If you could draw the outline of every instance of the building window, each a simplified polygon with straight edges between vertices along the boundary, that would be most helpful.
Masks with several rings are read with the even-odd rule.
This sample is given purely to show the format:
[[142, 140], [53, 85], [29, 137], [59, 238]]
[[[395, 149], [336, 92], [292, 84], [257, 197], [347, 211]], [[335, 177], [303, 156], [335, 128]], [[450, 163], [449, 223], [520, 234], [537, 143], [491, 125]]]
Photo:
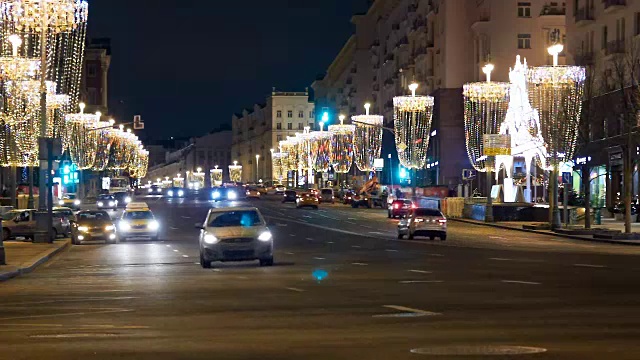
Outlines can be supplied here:
[[276, 125], [277, 130], [281, 130], [282, 128], [282, 123], [278, 122]]
[[531, 3], [529, 2], [518, 2], [518, 17], [523, 18], [530, 18], [531, 16]]
[[518, 49], [531, 49], [531, 35], [529, 34], [518, 34]]
[[88, 63], [87, 66], [87, 77], [91, 78], [95, 78], [97, 75], [97, 64], [93, 63]]
[[608, 120], [609, 119], [605, 118], [603, 120], [603, 137], [601, 138], [607, 138], [608, 136]]
[[640, 35], [640, 12], [635, 12], [634, 17], [634, 35]]
[[277, 135], [277, 140], [278, 142], [282, 141], [282, 135]]
[[304, 118], [304, 113], [303, 111], [299, 111], [298, 116], [298, 118]]
[[606, 25], [602, 27], [602, 49], [606, 49], [608, 41], [608, 29]]
[[99, 104], [98, 97], [98, 90], [97, 88], [89, 87], [91, 88], [87, 88], [87, 99], [88, 105], [97, 105]]
[[315, 116], [314, 111], [310, 111], [309, 114], [309, 118], [313, 119]]
[[294, 129], [293, 128], [293, 124], [292, 123], [288, 123], [287, 125], [287, 129], [290, 130]]
[[287, 116], [289, 117], [287, 118], [292, 118], [293, 116], [293, 111], [291, 110], [289, 110]]
[[307, 125], [312, 129], [313, 129], [314, 125], [314, 124], [315, 123], [311, 122]]
[[282, 111], [280, 110], [278, 110], [276, 114], [277, 119], [278, 118], [282, 118]]
[[304, 128], [304, 127], [303, 123], [298, 123], [298, 130], [303, 130]]

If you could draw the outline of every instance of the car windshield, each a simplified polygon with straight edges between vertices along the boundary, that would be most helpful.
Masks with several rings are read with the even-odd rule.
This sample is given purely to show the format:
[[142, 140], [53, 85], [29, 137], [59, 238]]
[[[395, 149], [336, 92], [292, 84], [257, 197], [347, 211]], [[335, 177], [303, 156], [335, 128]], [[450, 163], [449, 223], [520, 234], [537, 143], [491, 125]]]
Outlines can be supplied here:
[[153, 215], [152, 212], [148, 211], [128, 211], [124, 213], [123, 218], [129, 220], [142, 220], [153, 219]]
[[64, 197], [66, 199], [76, 199], [76, 195], [74, 194], [69, 194]]
[[210, 216], [208, 224], [209, 227], [250, 227], [264, 225], [257, 211], [253, 210], [243, 210], [241, 211], [217, 212], [213, 212]]
[[81, 221], [100, 221], [111, 220], [111, 219], [108, 213], [103, 211], [94, 211], [90, 212], [82, 212], [78, 214], [78, 220]]
[[101, 195], [96, 198], [99, 200], [113, 200], [114, 198], [114, 196], [112, 195]]
[[69, 210], [54, 210], [54, 214], [61, 214], [65, 216], [71, 216], [73, 215], [73, 211]]
[[16, 218], [20, 213], [19, 211], [10, 211], [1, 216], [3, 220], [12, 220]]
[[332, 195], [333, 193], [334, 192], [330, 189], [322, 189], [321, 192], [321, 194], [326, 195]]
[[435, 209], [416, 209], [415, 211], [415, 215], [419, 217], [422, 216], [442, 216], [442, 214], [439, 210]]

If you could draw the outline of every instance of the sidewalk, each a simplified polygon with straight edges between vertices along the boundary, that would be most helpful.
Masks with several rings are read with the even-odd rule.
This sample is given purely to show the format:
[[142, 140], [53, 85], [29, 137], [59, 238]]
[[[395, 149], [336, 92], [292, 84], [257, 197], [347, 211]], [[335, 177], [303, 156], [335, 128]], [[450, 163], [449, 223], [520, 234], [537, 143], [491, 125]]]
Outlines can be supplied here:
[[[630, 240], [610, 238], [595, 238], [591, 235], [576, 235], [551, 231], [552, 230], [535, 229], [535, 227], [543, 225], [547, 223], [523, 222], [502, 222], [488, 223], [471, 219], [457, 218], [448, 218], [448, 220], [478, 225], [532, 233], [585, 241], [625, 245], [640, 245], [640, 240]], [[624, 232], [624, 223], [610, 219], [602, 218], [602, 225], [592, 225], [592, 229], [599, 230], [603, 232], [620, 231]], [[640, 223], [632, 223], [632, 232], [640, 232]], [[582, 230], [583, 226], [572, 225], [568, 230]]]
[[56, 240], [53, 244], [35, 244], [30, 242], [12, 241], [8, 241], [4, 242], [7, 265], [0, 266], [0, 281], [5, 281], [22, 274], [31, 272], [38, 266], [44, 263], [50, 259], [56, 254], [60, 252], [70, 245], [71, 241], [69, 238]]

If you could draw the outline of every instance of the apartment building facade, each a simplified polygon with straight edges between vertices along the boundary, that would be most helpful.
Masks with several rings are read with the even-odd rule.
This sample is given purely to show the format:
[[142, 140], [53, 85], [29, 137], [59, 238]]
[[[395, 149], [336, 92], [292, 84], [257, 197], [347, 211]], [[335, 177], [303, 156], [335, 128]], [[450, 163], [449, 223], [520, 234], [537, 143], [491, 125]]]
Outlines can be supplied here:
[[232, 115], [232, 139], [231, 156], [232, 160], [243, 166], [242, 179], [244, 183], [261, 181], [266, 182], [272, 180], [272, 165], [271, 150], [278, 151], [279, 141], [286, 140], [287, 136], [293, 136], [297, 133], [302, 133], [305, 127], [314, 127], [315, 107], [313, 103], [309, 101], [309, 91], [299, 92], [285, 92], [273, 90], [265, 103], [255, 105], [250, 109], [245, 109], [240, 113]]
[[[362, 103], [371, 102], [373, 112], [383, 115], [389, 125], [393, 120], [393, 97], [409, 94], [408, 85], [414, 81], [419, 84], [418, 94], [434, 96], [435, 100], [434, 116], [427, 163], [431, 165], [418, 175], [418, 185], [455, 185], [460, 183], [462, 170], [471, 167], [466, 152], [464, 132], [462, 88], [464, 83], [482, 80], [483, 75], [480, 69], [489, 61], [497, 67], [492, 78], [497, 81], [508, 81], [509, 67], [514, 65], [516, 54], [525, 57], [530, 65], [543, 65], [552, 62], [546, 50], [550, 44], [565, 40], [565, 3], [540, 0], [521, 1], [509, 0], [375, 0], [365, 14], [357, 14], [352, 19], [356, 30], [327, 72], [328, 81], [316, 81], [313, 86], [316, 93], [316, 104], [326, 104], [348, 115], [360, 113]], [[394, 153], [392, 134], [385, 133], [385, 153]], [[565, 63], [563, 53], [560, 62]], [[339, 93], [340, 86], [346, 89]]]
[[108, 114], [108, 76], [111, 60], [111, 40], [108, 38], [99, 38], [89, 40], [85, 51], [85, 55], [81, 88], [81, 100], [85, 103], [86, 107], [85, 112], [92, 113], [99, 111], [103, 114]]

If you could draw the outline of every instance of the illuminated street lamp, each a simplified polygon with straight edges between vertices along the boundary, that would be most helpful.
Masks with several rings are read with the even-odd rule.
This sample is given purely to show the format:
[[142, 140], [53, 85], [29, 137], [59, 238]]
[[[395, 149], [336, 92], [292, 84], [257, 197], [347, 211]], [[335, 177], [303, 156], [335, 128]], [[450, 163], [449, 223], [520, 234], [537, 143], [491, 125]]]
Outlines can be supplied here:
[[258, 183], [259, 179], [259, 163], [260, 155], [258, 154], [255, 155], [256, 159], [256, 183]]

